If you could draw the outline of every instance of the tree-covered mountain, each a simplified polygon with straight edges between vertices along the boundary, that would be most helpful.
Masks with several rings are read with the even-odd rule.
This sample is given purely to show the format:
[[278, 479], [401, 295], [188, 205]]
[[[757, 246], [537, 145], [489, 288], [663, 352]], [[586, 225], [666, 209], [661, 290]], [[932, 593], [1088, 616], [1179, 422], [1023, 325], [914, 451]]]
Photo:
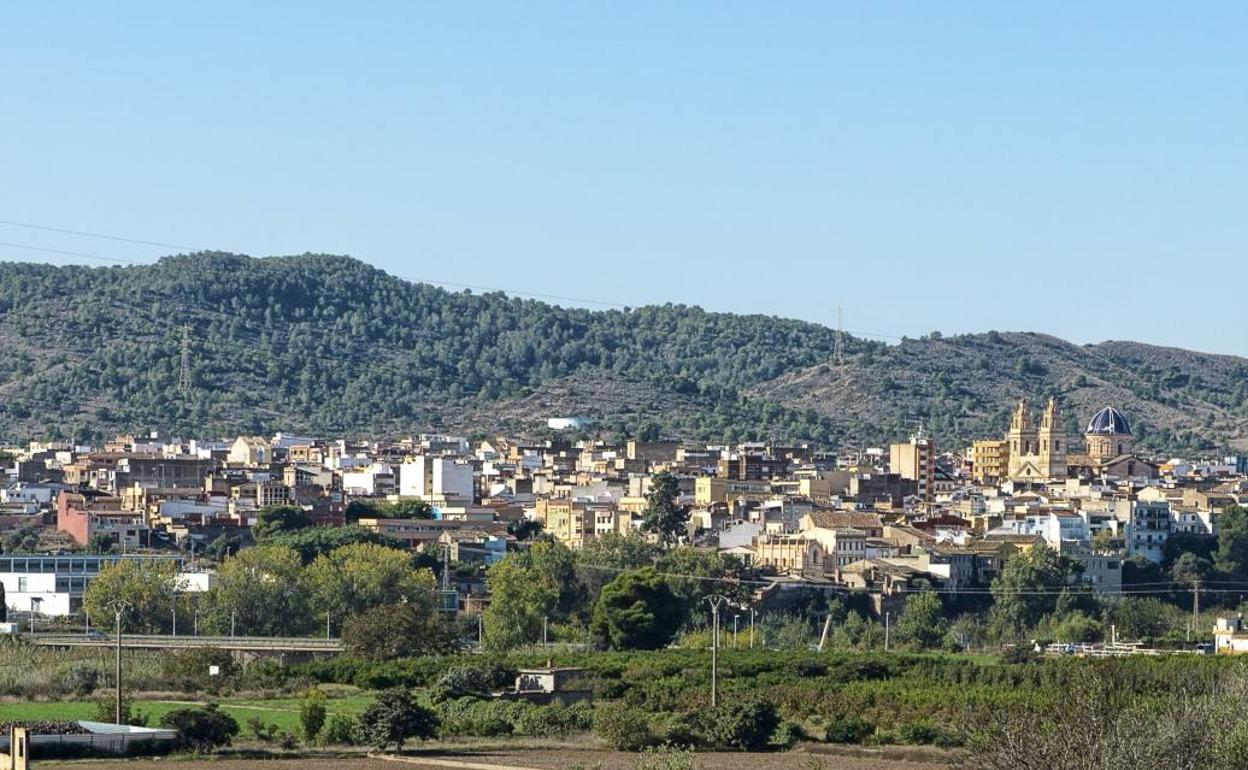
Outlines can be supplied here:
[[[1001, 431], [1013, 397], [1060, 392], [1071, 399], [1072, 420], [1100, 401], [1116, 403], [1134, 417], [1150, 442], [1220, 445], [1244, 436], [1247, 360], [1123, 343], [1081, 347], [1036, 335], [1003, 334], [909, 341], [895, 347], [848, 338], [845, 366], [832, 365], [835, 331], [818, 325], [769, 317], [725, 314], [679, 305], [603, 311], [566, 308], [494, 294], [455, 293], [398, 279], [351, 258], [315, 255], [258, 259], [215, 252], [165, 258], [151, 266], [97, 268], [0, 263], [0, 442], [38, 437], [95, 438], [115, 432], [165, 428], [187, 436], [282, 430], [333, 435], [397, 435], [430, 430], [539, 433], [546, 417], [584, 414], [609, 434], [668, 435], [711, 440], [881, 441], [904, 435], [908, 418], [922, 418], [953, 442]], [[190, 395], [179, 389], [183, 327], [190, 343]]]

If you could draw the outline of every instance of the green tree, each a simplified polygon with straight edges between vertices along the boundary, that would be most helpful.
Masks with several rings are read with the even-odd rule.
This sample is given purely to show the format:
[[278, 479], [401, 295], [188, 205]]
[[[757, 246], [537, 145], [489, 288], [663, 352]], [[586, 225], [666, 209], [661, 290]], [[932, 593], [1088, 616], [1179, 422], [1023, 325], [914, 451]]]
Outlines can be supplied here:
[[1139, 640], [1163, 636], [1172, 626], [1175, 609], [1155, 597], [1129, 597], [1123, 598], [1115, 604], [1111, 616], [1119, 638], [1127, 640]]
[[1240, 506], [1232, 506], [1219, 515], [1216, 520], [1218, 532], [1217, 537], [1218, 544], [1214, 562], [1217, 571], [1238, 575], [1248, 575], [1248, 507]]
[[659, 649], [669, 642], [678, 628], [683, 612], [680, 603], [663, 577], [652, 566], [638, 570], [624, 572], [604, 587], [593, 611], [591, 629], [597, 638], [615, 650], [646, 649]]
[[326, 613], [340, 624], [349, 618], [376, 606], [408, 602], [430, 605], [436, 582], [430, 570], [411, 570], [408, 552], [368, 543], [360, 543], [341, 547], [318, 557], [306, 568], [305, 578], [311, 594], [313, 609], [318, 619], [325, 617]]
[[1209, 560], [1201, 557], [1194, 553], [1189, 552], [1181, 555], [1175, 560], [1171, 568], [1171, 576], [1175, 582], [1190, 586], [1196, 585], [1207, 579], [1208, 575], [1212, 572], [1213, 566]]
[[348, 652], [357, 657], [378, 660], [447, 653], [453, 651], [456, 645], [451, 629], [428, 600], [376, 606], [350, 618], [343, 624], [342, 641]]
[[253, 537], [258, 541], [278, 535], [305, 529], [312, 526], [312, 521], [305, 511], [296, 506], [282, 505], [276, 505], [263, 508], [257, 512], [256, 521], [251, 530]]
[[1039, 544], [1026, 551], [1011, 557], [991, 584], [990, 588], [994, 601], [990, 614], [990, 623], [994, 631], [1003, 638], [1017, 638], [1027, 633], [1044, 617], [1055, 610], [1058, 597], [1071, 580], [1073, 569], [1070, 561], [1045, 544]]
[[490, 651], [508, 651], [540, 640], [544, 618], [555, 620], [563, 619], [578, 604], [579, 596], [575, 579], [574, 558], [566, 547], [550, 541], [537, 541], [527, 551], [510, 553], [487, 570], [486, 581], [490, 591], [491, 600], [483, 615], [484, 645]]
[[326, 702], [327, 698], [324, 692], [316, 687], [312, 687], [305, 694], [300, 704], [299, 716], [301, 729], [305, 742], [310, 744], [316, 739], [325, 723], [327, 715]]
[[83, 600], [83, 608], [98, 626], [112, 627], [115, 617], [112, 603], [119, 601], [126, 604], [122, 617], [123, 631], [130, 633], [154, 634], [167, 632], [172, 623], [172, 614], [177, 588], [177, 567], [171, 559], [126, 559], [104, 567], [88, 585]]
[[665, 543], [673, 543], [685, 535], [689, 517], [688, 509], [679, 504], [679, 480], [674, 474], [664, 471], [652, 475], [650, 490], [646, 496], [647, 505], [642, 515], [642, 530], [656, 535]]
[[903, 611], [896, 625], [896, 635], [899, 642], [920, 650], [935, 649], [941, 646], [948, 628], [948, 623], [940, 597], [934, 591], [926, 591], [911, 595], [906, 598]]
[[239, 733], [239, 725], [233, 717], [219, 710], [216, 704], [209, 704], [203, 707], [176, 709], [165, 714], [160, 721], [160, 726], [177, 731], [181, 743], [198, 752], [204, 752], [222, 746], [229, 746], [233, 737]]
[[432, 738], [438, 734], [438, 717], [433, 711], [417, 704], [405, 689], [392, 689], [381, 692], [374, 701], [360, 714], [359, 721], [361, 735], [371, 745], [382, 751], [392, 744], [399, 751], [407, 740]]
[[658, 545], [635, 533], [624, 534], [609, 532], [595, 538], [575, 552], [576, 574], [586, 596], [597, 596], [604, 585], [622, 570], [653, 566], [663, 553], [663, 549]]
[[1110, 530], [1106, 528], [1099, 531], [1093, 536], [1091, 544], [1094, 551], [1098, 553], [1112, 553], [1120, 551], [1125, 547], [1125, 543], [1122, 537], [1117, 536]]
[[232, 620], [235, 633], [239, 635], [270, 636], [297, 636], [319, 627], [310, 609], [310, 599], [299, 555], [292, 549], [281, 545], [263, 544], [243, 550], [222, 562], [217, 572], [216, 584], [206, 597], [205, 625], [212, 633], [225, 634], [230, 632]]
[[359, 543], [369, 543], [403, 551], [405, 545], [395, 538], [375, 532], [358, 525], [347, 525], [339, 527], [314, 527], [271, 536], [264, 543], [285, 546], [297, 551], [303, 564], [310, 564], [318, 557], [348, 545]]
[[87, 548], [90, 553], [97, 554], [105, 554], [110, 552], [113, 548], [113, 544], [114, 540], [111, 534], [104, 532], [97, 532], [90, 537]]

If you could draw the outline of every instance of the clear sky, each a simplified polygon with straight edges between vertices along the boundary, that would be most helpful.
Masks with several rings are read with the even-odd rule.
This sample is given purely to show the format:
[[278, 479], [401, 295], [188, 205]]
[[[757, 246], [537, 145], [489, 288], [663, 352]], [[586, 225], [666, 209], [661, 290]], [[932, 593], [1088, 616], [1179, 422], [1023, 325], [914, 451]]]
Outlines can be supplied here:
[[[398, 275], [637, 305], [670, 301], [834, 323], [840, 304], [849, 330], [915, 335], [932, 331], [1036, 330], [1083, 342], [1123, 338], [1248, 355], [1248, 44], [1248, 4], [1227, 2], [868, 3], [864, 2], [340, 2], [16, 3], [5, 8], [0, 34], [0, 219], [265, 255], [310, 251], [352, 254]], [[169, 250], [2, 226], [0, 240], [145, 262]], [[94, 260], [0, 246], [0, 258], [90, 263]]]

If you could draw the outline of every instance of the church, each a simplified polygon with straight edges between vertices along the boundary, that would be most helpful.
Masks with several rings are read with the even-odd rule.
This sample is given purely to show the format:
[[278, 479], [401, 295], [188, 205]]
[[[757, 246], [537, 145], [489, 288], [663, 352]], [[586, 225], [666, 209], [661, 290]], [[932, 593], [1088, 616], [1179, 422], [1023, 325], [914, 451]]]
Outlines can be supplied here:
[[1112, 406], [1106, 406], [1093, 416], [1084, 433], [1084, 452], [1071, 452], [1059, 404], [1054, 397], [1049, 399], [1037, 427], [1033, 422], [1028, 400], [1022, 397], [1015, 408], [1005, 443], [1008, 454], [1008, 479], [1015, 481], [1045, 481], [1065, 479], [1069, 476], [1102, 477], [1157, 477], [1157, 465], [1133, 454], [1133, 437], [1129, 422], [1121, 412]]
[[1068, 444], [1059, 406], [1055, 398], [1050, 398], [1043, 413], [1039, 427], [1034, 427], [1028, 401], [1024, 396], [1017, 404], [1006, 439], [1009, 453], [1008, 476], [1013, 481], [1039, 481], [1065, 478], [1068, 473], [1067, 458]]

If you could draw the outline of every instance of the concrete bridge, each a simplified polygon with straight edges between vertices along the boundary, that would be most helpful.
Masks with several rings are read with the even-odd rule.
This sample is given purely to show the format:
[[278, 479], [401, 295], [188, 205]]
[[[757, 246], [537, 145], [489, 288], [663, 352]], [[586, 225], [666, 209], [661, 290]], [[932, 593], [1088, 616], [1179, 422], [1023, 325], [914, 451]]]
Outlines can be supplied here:
[[[200, 648], [213, 648], [227, 650], [242, 658], [276, 657], [286, 660], [303, 660], [313, 657], [340, 654], [344, 649], [340, 639], [227, 636], [143, 635], [124, 634], [121, 638], [122, 649], [165, 650]], [[36, 645], [65, 649], [86, 647], [103, 648], [116, 648], [115, 636], [100, 633], [82, 634], [61, 634], [39, 633], [24, 635], [25, 640]]]

